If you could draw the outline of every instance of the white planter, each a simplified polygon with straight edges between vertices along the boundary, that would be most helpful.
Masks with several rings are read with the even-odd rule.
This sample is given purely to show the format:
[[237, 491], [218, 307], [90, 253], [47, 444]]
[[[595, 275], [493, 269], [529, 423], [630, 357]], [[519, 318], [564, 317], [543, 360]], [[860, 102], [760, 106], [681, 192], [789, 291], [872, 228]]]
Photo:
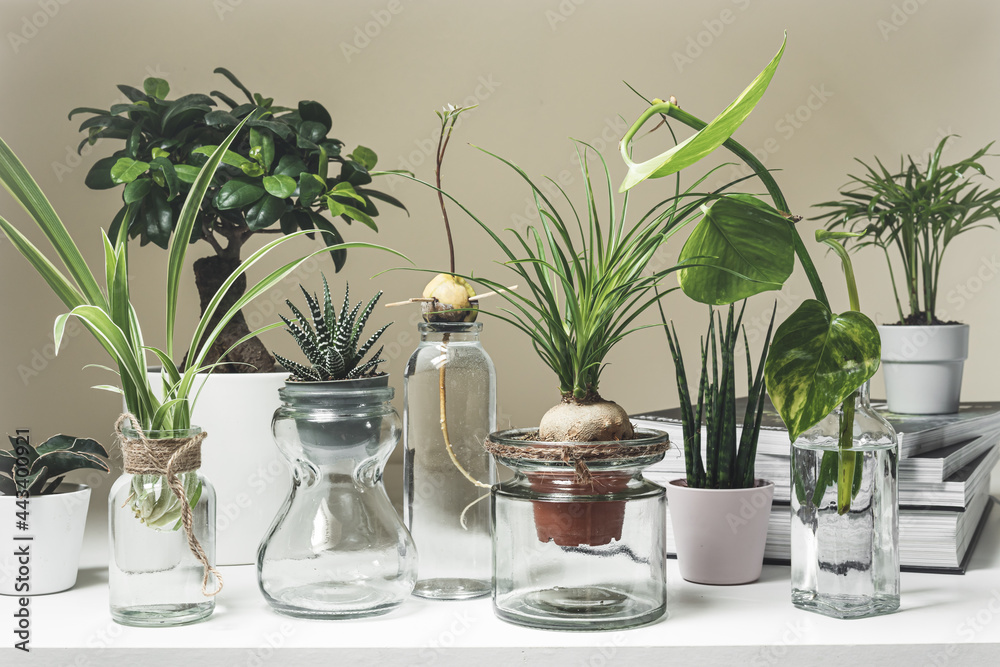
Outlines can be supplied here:
[[730, 585], [750, 583], [757, 580], [761, 573], [774, 486], [771, 482], [757, 480], [757, 487], [727, 490], [688, 488], [685, 479], [671, 481], [666, 487], [669, 511], [675, 541], [680, 572], [685, 580], [696, 583], [719, 585]]
[[[27, 530], [19, 530], [16, 526], [17, 500], [16, 496], [0, 496], [0, 590], [0, 594], [22, 596], [55, 593], [72, 588], [76, 582], [91, 489], [82, 484], [61, 484], [54, 494], [28, 498]], [[27, 550], [27, 556], [17, 555], [23, 549]], [[31, 536], [30, 540], [18, 539]]]
[[[275, 446], [271, 433], [271, 420], [280, 403], [278, 392], [288, 376], [287, 372], [249, 374], [212, 374], [197, 400], [191, 421], [208, 434], [202, 449], [202, 472], [215, 487], [217, 496], [217, 521], [216, 560], [219, 565], [256, 564], [257, 551], [266, 532], [289, 493], [291, 477], [287, 464]], [[201, 374], [194, 388], [195, 394], [205, 381]], [[153, 388], [159, 386], [158, 373]]]
[[881, 358], [889, 411], [904, 414], [947, 414], [958, 412], [964, 362], [968, 355], [969, 326], [963, 324], [928, 326], [878, 326], [882, 342]]

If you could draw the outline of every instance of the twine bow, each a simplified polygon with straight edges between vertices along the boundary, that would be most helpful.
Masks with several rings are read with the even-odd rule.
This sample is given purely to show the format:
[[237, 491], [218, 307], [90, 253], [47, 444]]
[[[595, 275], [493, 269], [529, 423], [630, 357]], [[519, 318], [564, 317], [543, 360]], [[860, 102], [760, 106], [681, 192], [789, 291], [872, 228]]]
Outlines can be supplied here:
[[[202, 594], [209, 598], [217, 595], [223, 589], [223, 578], [216, 568], [211, 565], [207, 555], [194, 534], [193, 515], [183, 484], [177, 475], [197, 470], [201, 464], [201, 445], [207, 435], [204, 431], [188, 438], [147, 439], [136, 417], [128, 412], [120, 416], [115, 424], [115, 431], [122, 448], [125, 473], [132, 474], [159, 475], [164, 476], [170, 489], [181, 504], [181, 518], [191, 552], [203, 566]], [[124, 435], [123, 430], [129, 423], [139, 437], [133, 439]], [[208, 589], [211, 574], [216, 577], [217, 586], [213, 592]]]

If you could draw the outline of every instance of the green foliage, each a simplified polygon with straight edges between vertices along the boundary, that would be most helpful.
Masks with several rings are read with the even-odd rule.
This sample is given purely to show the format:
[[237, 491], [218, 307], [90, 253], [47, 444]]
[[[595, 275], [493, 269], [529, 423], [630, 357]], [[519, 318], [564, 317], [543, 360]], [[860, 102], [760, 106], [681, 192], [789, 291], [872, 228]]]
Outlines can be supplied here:
[[[79, 107], [69, 113], [90, 115], [79, 128], [88, 134], [78, 149], [103, 139], [121, 140], [124, 145], [110, 157], [96, 161], [85, 180], [89, 188], [104, 189], [124, 185], [123, 205], [108, 233], [113, 240], [131, 210], [126, 227], [129, 237], [166, 249], [179, 224], [181, 207], [197, 173], [217, 147], [238, 125], [241, 129], [213, 177], [198, 215], [198, 224], [185, 239], [209, 241], [219, 254], [236, 253], [251, 235], [265, 230], [289, 234], [302, 229], [312, 235], [319, 229], [339, 272], [347, 257], [340, 232], [321, 214], [325, 211], [349, 224], [356, 220], [374, 228], [373, 218], [379, 215], [375, 199], [403, 209], [401, 202], [380, 191], [368, 189], [377, 160], [375, 152], [360, 145], [347, 155], [342, 141], [329, 135], [334, 128], [329, 112], [317, 101], [300, 101], [295, 109], [273, 105], [273, 100], [251, 92], [229, 71], [219, 67], [214, 71], [224, 76], [248, 98], [239, 104], [224, 93], [190, 94], [168, 101], [169, 85], [163, 79], [147, 78], [142, 89], [119, 85], [131, 103], [114, 105], [108, 110]], [[216, 237], [222, 237], [228, 242], [224, 249]], [[218, 109], [217, 99], [229, 109]]]
[[351, 309], [349, 297], [349, 285], [346, 289], [339, 318], [333, 305], [327, 280], [323, 275], [324, 291], [322, 305], [316, 295], [311, 295], [300, 285], [311, 317], [307, 317], [289, 300], [285, 300], [294, 317], [294, 321], [281, 315], [287, 331], [294, 339], [310, 363], [310, 368], [275, 354], [279, 362], [291, 373], [290, 380], [302, 382], [352, 379], [385, 375], [377, 370], [378, 364], [385, 362], [380, 356], [385, 346], [380, 347], [367, 362], [361, 363], [363, 359], [391, 323], [384, 325], [362, 343], [361, 338], [365, 326], [381, 295], [381, 290], [362, 308], [362, 301]]
[[[181, 271], [204, 197], [227, 148], [252, 117], [248, 116], [222, 141], [199, 170], [185, 198], [176, 223], [175, 243], [170, 244], [166, 286], [166, 342], [164, 350], [145, 343], [130, 297], [126, 225], [122, 225], [113, 239], [101, 233], [104, 250], [103, 276], [106, 288], [102, 290], [71, 236], [32, 177], [6, 143], [0, 140], [0, 181], [37, 224], [64, 265], [65, 274], [7, 220], [0, 216], [0, 228], [70, 310], [54, 321], [54, 344], [59, 351], [68, 317], [78, 317], [116, 363], [120, 386], [104, 385], [97, 387], [123, 394], [127, 409], [136, 416], [143, 431], [189, 429], [196, 373], [214, 370], [205, 364], [206, 353], [227, 323], [244, 307], [324, 249], [281, 266], [251, 287], [225, 312], [219, 306], [235, 281], [279, 245], [307, 232], [300, 231], [271, 241], [240, 264], [208, 302], [191, 338], [189, 362], [182, 374], [174, 358], [175, 327]], [[155, 392], [147, 376], [147, 353], [153, 353], [162, 366], [162, 392]], [[350, 243], [343, 246], [389, 249], [362, 243]], [[130, 206], [123, 216], [128, 222], [138, 211]], [[274, 324], [255, 333], [279, 326]]]
[[849, 295], [851, 310], [835, 316], [827, 305], [815, 300], [807, 300], [778, 328], [765, 368], [765, 382], [773, 403], [788, 428], [791, 441], [819, 422], [839, 404], [843, 406], [838, 452], [824, 452], [819, 484], [828, 486], [838, 480], [838, 513], [848, 513], [854, 492], [855, 455], [851, 450], [853, 443], [854, 404], [857, 390], [874, 375], [880, 364], [880, 338], [877, 328], [869, 318], [861, 313], [857, 286], [850, 257], [840, 240], [860, 237], [859, 233], [818, 230], [815, 239], [831, 248], [842, 260]]
[[32, 447], [25, 437], [8, 437], [12, 448], [8, 451], [0, 450], [0, 495], [13, 496], [25, 492], [31, 497], [53, 494], [68, 473], [83, 469], [95, 469], [108, 473], [110, 469], [106, 461], [108, 454], [104, 447], [94, 440], [62, 435], [55, 435], [37, 447]]
[[694, 135], [661, 154], [642, 163], [633, 163], [629, 150], [631, 140], [647, 120], [668, 110], [673, 104], [658, 100], [636, 121], [623, 138], [620, 145], [622, 158], [628, 168], [628, 173], [619, 191], [624, 192], [647, 179], [668, 176], [696, 163], [722, 146], [749, 115], [763, 96], [779, 64], [785, 48], [785, 39], [775, 57], [738, 97], [710, 123], [702, 125]]
[[[840, 193], [845, 199], [826, 202], [816, 205], [830, 210], [818, 219], [826, 219], [828, 230], [871, 231], [870, 236], [855, 240], [855, 249], [871, 246], [881, 249], [888, 266], [900, 321], [911, 324], [937, 323], [936, 308], [940, 271], [946, 249], [953, 239], [970, 230], [988, 226], [999, 216], [1000, 188], [988, 189], [973, 181], [971, 174], [987, 175], [979, 160], [988, 155], [992, 142], [969, 157], [950, 165], [941, 165], [940, 157], [950, 136], [942, 139], [930, 157], [926, 168], [921, 169], [910, 155], [901, 160], [898, 172], [889, 172], [877, 157], [878, 170], [857, 159], [867, 172], [862, 176], [850, 175], [851, 181]], [[903, 290], [908, 300], [909, 316], [904, 313], [891, 257], [893, 251], [902, 270]]]
[[[697, 401], [692, 402], [678, 337], [673, 325], [668, 326], [661, 308], [661, 314], [676, 372], [681, 408], [687, 485], [694, 488], [728, 489], [753, 487], [755, 480], [754, 469], [765, 395], [763, 372], [774, 321], [773, 311], [755, 377], [745, 330], [744, 343], [748, 376], [748, 403], [742, 422], [742, 431], [737, 445], [735, 368], [738, 337], [746, 304], [745, 300], [738, 316], [734, 318], [735, 307], [730, 303], [724, 328], [721, 315], [710, 308], [708, 332], [701, 345], [701, 370]], [[706, 429], [706, 456], [702, 461], [701, 426], [704, 421]], [[709, 352], [711, 356], [711, 370], [709, 370]]]

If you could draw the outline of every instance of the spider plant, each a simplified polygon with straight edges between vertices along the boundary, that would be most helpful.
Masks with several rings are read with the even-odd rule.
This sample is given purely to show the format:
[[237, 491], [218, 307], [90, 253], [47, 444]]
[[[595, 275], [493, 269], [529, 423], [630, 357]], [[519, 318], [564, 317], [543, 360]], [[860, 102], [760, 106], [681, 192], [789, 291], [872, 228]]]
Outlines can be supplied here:
[[[243, 120], [210, 155], [196, 176], [183, 205], [177, 227], [168, 250], [165, 347], [159, 348], [145, 342], [130, 296], [128, 269], [127, 224], [120, 225], [114, 243], [100, 230], [105, 260], [101, 273], [90, 270], [73, 238], [39, 187], [9, 146], [0, 138], [0, 181], [40, 228], [64, 266], [63, 271], [48, 259], [23, 233], [1, 216], [0, 228], [70, 311], [57, 317], [54, 326], [54, 343], [58, 353], [68, 318], [78, 317], [117, 365], [117, 370], [101, 366], [117, 375], [119, 384], [95, 387], [123, 394], [127, 410], [135, 416], [144, 432], [189, 430], [191, 414], [197, 395], [193, 393], [197, 372], [211, 372], [217, 364], [205, 364], [205, 356], [227, 322], [249, 303], [288, 276], [312, 256], [329, 251], [324, 248], [277, 268], [249, 289], [224, 312], [219, 306], [233, 283], [280, 244], [309, 232], [301, 231], [271, 241], [242, 262], [211, 299], [193, 333], [190, 345], [191, 353], [183, 373], [175, 362], [175, 330], [181, 273], [200, 204], [227, 149], [247, 119]], [[153, 354], [161, 364], [162, 393], [158, 395], [148, 376], [147, 353]], [[347, 243], [344, 247], [368, 247], [394, 251], [367, 243]], [[249, 334], [254, 335], [282, 325], [272, 324]], [[145, 499], [137, 496], [133, 501], [138, 509]], [[99, 278], [104, 278], [104, 290], [99, 285]]]
[[[876, 158], [877, 169], [859, 160], [866, 173], [861, 176], [850, 175], [851, 182], [840, 193], [845, 199], [817, 204], [830, 212], [816, 218], [826, 220], [828, 230], [871, 231], [867, 236], [853, 239], [854, 249], [873, 247], [880, 249], [886, 259], [900, 324], [941, 324], [936, 311], [940, 272], [946, 248], [958, 236], [974, 229], [992, 226], [992, 222], [1000, 216], [1000, 188], [989, 189], [971, 179], [974, 174], [987, 175], [979, 160], [988, 155], [992, 142], [964, 159], [949, 165], [941, 165], [941, 155], [951, 135], [943, 138], [931, 154], [925, 168], [920, 168], [911, 155], [900, 159], [899, 171], [891, 172]], [[903, 290], [899, 289], [892, 257], [893, 251], [901, 270]], [[900, 291], [905, 292], [909, 314], [905, 314], [900, 296]]]

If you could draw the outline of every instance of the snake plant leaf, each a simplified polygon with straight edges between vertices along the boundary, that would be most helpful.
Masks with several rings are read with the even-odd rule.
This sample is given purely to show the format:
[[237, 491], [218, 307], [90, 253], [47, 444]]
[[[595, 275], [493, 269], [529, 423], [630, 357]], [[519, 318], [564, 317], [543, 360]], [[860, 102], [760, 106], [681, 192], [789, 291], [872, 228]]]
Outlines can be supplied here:
[[687, 240], [679, 256], [680, 263], [697, 263], [678, 272], [679, 283], [685, 294], [696, 301], [712, 305], [726, 305], [765, 291], [780, 289], [793, 271], [795, 258], [793, 235], [790, 222], [773, 208], [749, 195], [733, 195], [724, 197], [702, 207], [704, 215]]
[[629, 146], [632, 138], [641, 126], [653, 116], [659, 115], [658, 105], [652, 106], [640, 117], [621, 141], [620, 148], [622, 157], [628, 167], [628, 172], [619, 190], [625, 192], [648, 178], [659, 178], [673, 174], [697, 162], [718, 148], [736, 131], [749, 115], [763, 96], [780, 62], [787, 39], [786, 35], [777, 54], [765, 68], [731, 104], [706, 126], [687, 139], [661, 154], [641, 163], [632, 162], [629, 153]]
[[64, 451], [81, 452], [104, 457], [108, 457], [108, 453], [104, 447], [95, 440], [60, 434], [50, 438], [36, 448], [38, 455], [42, 455], [57, 451]]
[[835, 315], [823, 304], [815, 300], [806, 300], [776, 331], [765, 367], [765, 383], [772, 402], [788, 429], [791, 441], [816, 424], [845, 400], [878, 370], [880, 358], [880, 336], [874, 323], [862, 313], [850, 311]]
[[54, 451], [40, 456], [33, 464], [31, 470], [47, 470], [46, 478], [52, 478], [60, 476], [77, 469], [93, 469], [110, 472], [108, 464], [98, 456], [84, 452], [66, 451]]

